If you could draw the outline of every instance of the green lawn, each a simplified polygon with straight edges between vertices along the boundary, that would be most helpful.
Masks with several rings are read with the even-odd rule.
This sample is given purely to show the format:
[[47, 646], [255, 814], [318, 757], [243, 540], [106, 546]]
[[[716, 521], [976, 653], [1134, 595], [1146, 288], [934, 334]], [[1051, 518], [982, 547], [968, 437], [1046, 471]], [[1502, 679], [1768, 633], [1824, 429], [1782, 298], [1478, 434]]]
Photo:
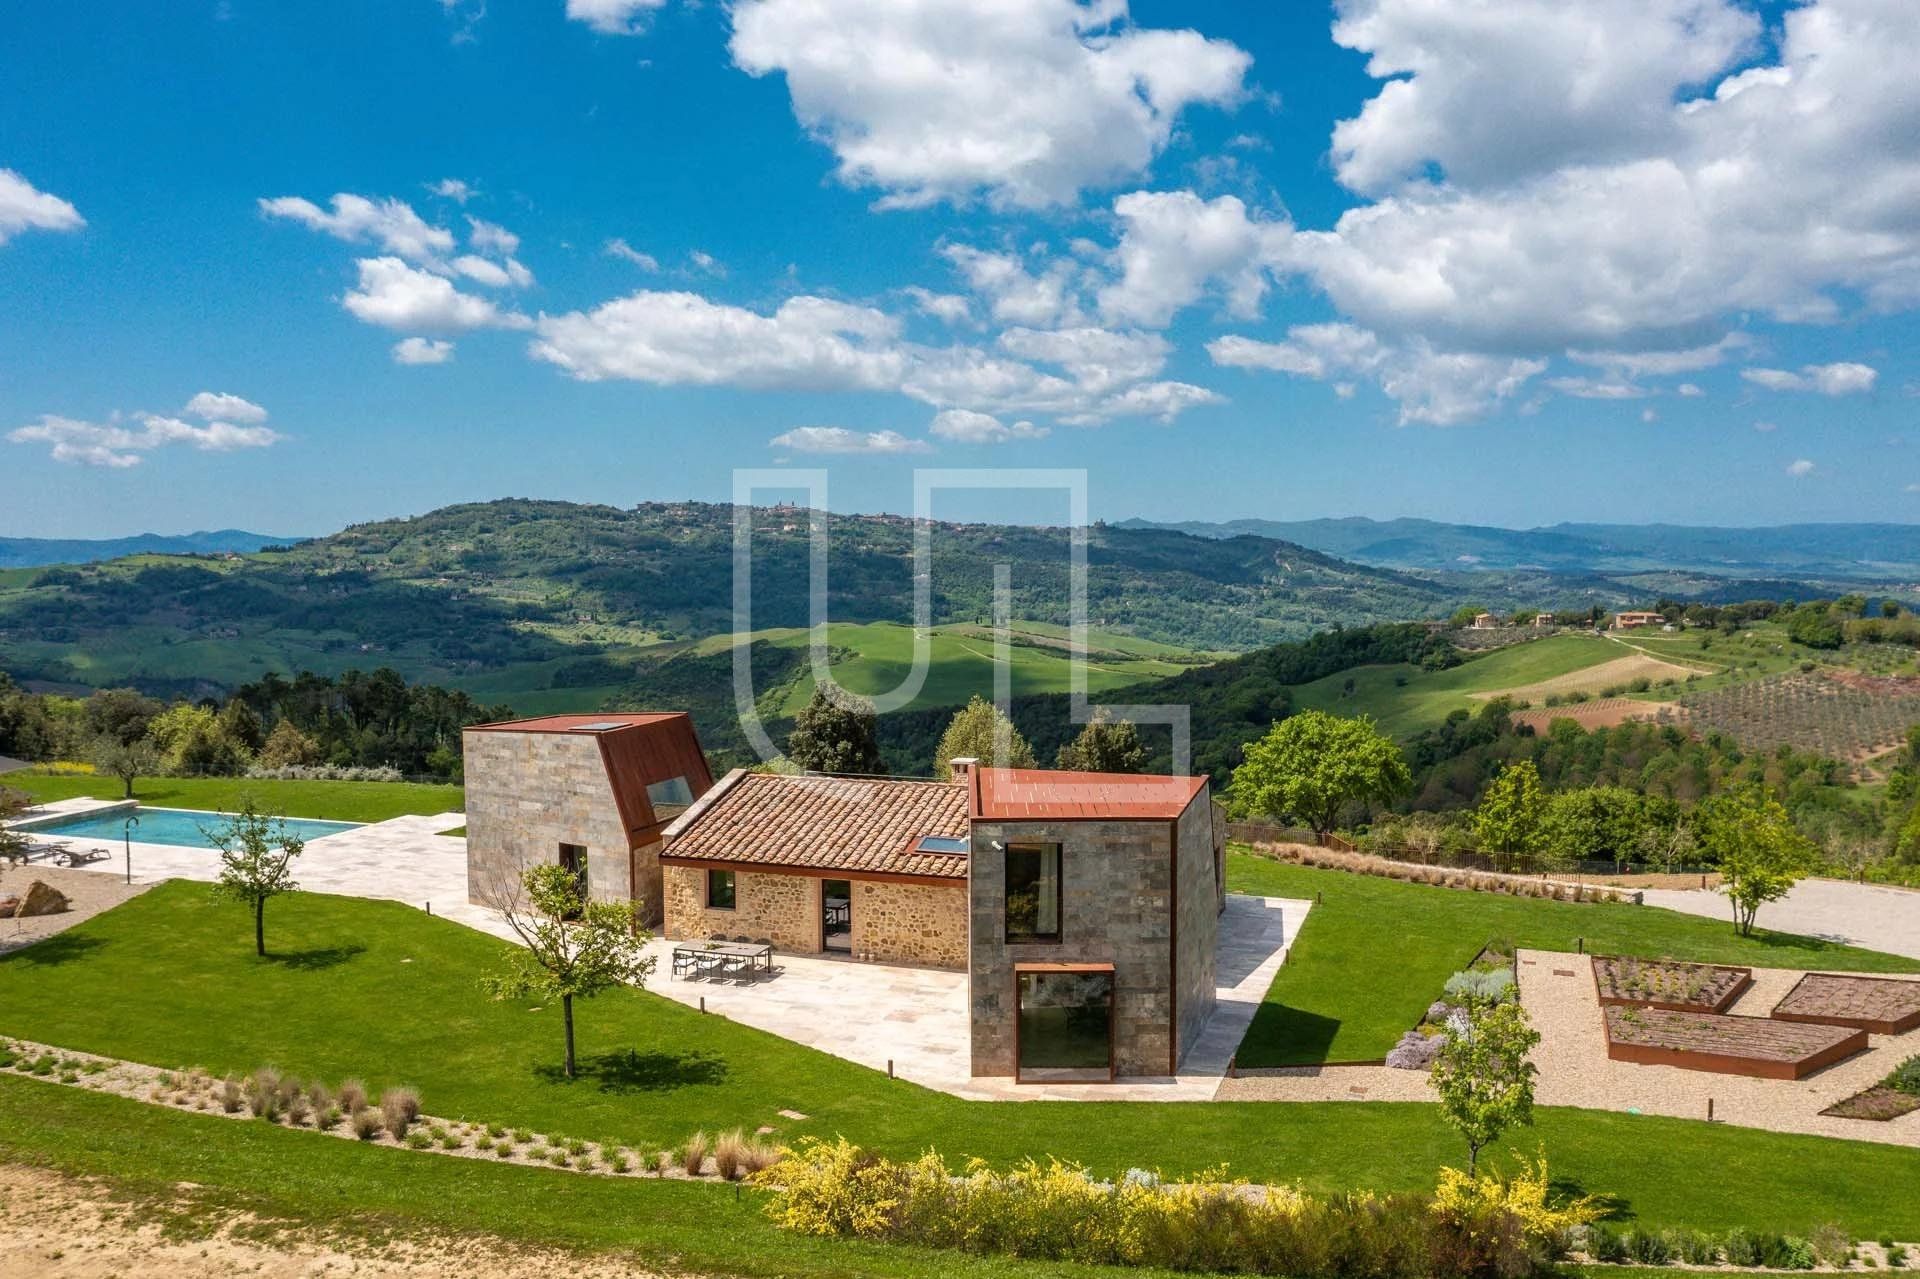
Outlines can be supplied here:
[[[274, 903], [268, 914], [269, 959], [253, 958], [244, 909], [211, 900], [204, 886], [175, 881], [42, 944], [0, 959], [0, 1031], [159, 1064], [239, 1072], [264, 1064], [337, 1083], [346, 1076], [419, 1086], [429, 1111], [630, 1144], [680, 1142], [693, 1130], [774, 1125], [779, 1139], [839, 1133], [899, 1157], [936, 1147], [953, 1160], [975, 1154], [1002, 1164], [1030, 1154], [1078, 1159], [1109, 1175], [1137, 1165], [1190, 1174], [1225, 1161], [1235, 1174], [1314, 1188], [1430, 1189], [1437, 1166], [1462, 1158], [1456, 1139], [1426, 1104], [967, 1103], [639, 991], [614, 991], [579, 1008], [582, 1079], [560, 1079], [558, 1010], [485, 1000], [477, 979], [501, 961], [504, 943], [400, 905], [305, 894]], [[1545, 1147], [1558, 1178], [1622, 1198], [1631, 1214], [1665, 1225], [1805, 1229], [1832, 1218], [1863, 1232], [1920, 1234], [1920, 1151], [1636, 1116], [1548, 1109], [1512, 1148]], [[127, 1175], [251, 1188], [301, 1140], [329, 1147], [320, 1200], [384, 1211], [410, 1193], [422, 1214], [455, 1214], [492, 1229], [490, 1213], [522, 1214], [513, 1186], [570, 1187], [575, 1183], [504, 1180], [468, 1205], [449, 1178], [482, 1177], [476, 1170], [411, 1172], [391, 1155], [300, 1134], [244, 1136], [252, 1129], [179, 1115], [139, 1121], [184, 1134], [159, 1153], [58, 1104], [10, 1103], [0, 1087], [0, 1145], [78, 1159], [82, 1153]], [[673, 1211], [592, 1226], [651, 1234]], [[607, 1211], [597, 1188], [578, 1193], [583, 1220]], [[1378, 954], [1347, 977], [1352, 985], [1383, 970]], [[25, 1105], [40, 1118], [28, 1126], [10, 1122], [11, 1105]], [[1724, 1172], [1742, 1168], [1740, 1194], [1727, 1194]], [[219, 1165], [184, 1172], [180, 1161], [199, 1158]], [[809, 1115], [804, 1122], [781, 1119], [783, 1107]]]
[[[135, 784], [136, 799], [150, 806], [232, 811], [249, 795], [263, 810], [284, 816], [359, 822], [380, 821], [403, 815], [426, 815], [462, 811], [464, 803], [462, 786], [404, 783], [264, 780], [216, 777], [210, 778], [142, 778]], [[38, 802], [83, 797], [117, 800], [125, 794], [121, 781], [111, 777], [33, 774], [25, 771], [0, 775], [0, 785], [27, 793]]]
[[1920, 961], [1784, 934], [1736, 935], [1728, 922], [1647, 907], [1541, 901], [1434, 887], [1237, 855], [1229, 859], [1229, 890], [1258, 895], [1324, 899], [1313, 911], [1243, 1041], [1239, 1061], [1248, 1067], [1381, 1059], [1438, 995], [1447, 977], [1466, 966], [1488, 940], [1500, 939], [1528, 948], [1573, 951], [1583, 940], [1588, 951], [1778, 967], [1808, 967], [1868, 971], [1920, 971]]

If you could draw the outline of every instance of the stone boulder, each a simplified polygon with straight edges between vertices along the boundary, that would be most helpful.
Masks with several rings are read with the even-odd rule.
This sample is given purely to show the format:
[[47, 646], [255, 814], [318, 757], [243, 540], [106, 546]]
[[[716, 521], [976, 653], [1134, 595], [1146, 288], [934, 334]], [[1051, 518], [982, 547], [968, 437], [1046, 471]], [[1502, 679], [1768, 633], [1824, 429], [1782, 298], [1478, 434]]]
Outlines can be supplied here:
[[28, 888], [16, 911], [17, 917], [32, 917], [66, 912], [71, 907], [67, 896], [42, 881], [35, 880]]

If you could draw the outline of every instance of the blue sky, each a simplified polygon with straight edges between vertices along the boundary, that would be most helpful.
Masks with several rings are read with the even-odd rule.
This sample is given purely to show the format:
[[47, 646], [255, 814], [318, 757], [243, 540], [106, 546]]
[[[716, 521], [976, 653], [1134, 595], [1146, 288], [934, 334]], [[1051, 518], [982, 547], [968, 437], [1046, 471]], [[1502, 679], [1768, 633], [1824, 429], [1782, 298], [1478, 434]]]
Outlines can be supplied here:
[[[377, 0], [319, 5], [15, 4], [0, 16], [0, 534], [86, 536], [224, 526], [303, 534], [463, 500], [519, 495], [613, 502], [730, 495], [735, 466], [827, 467], [836, 509], [908, 509], [915, 467], [1086, 467], [1097, 517], [1408, 515], [1520, 525], [1578, 519], [1737, 523], [1912, 518], [1920, 506], [1920, 88], [1920, 17], [1906, 0], [1817, 0], [1789, 7], [1722, 0], [1352, 0], [1336, 5], [1078, 0]], [[1060, 519], [1047, 501], [986, 493], [942, 500], [942, 516]]]

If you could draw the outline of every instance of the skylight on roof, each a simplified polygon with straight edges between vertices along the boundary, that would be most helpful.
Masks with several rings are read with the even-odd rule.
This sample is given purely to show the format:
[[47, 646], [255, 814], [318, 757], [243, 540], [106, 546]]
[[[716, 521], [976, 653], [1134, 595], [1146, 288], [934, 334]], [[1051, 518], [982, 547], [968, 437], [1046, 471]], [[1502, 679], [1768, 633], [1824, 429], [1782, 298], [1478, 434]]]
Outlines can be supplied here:
[[953, 837], [933, 835], [928, 835], [920, 838], [915, 845], [913, 851], [926, 854], [965, 855], [970, 851], [969, 840], [963, 837]]
[[578, 725], [572, 730], [579, 732], [596, 732], [614, 730], [625, 726], [620, 722], [604, 721]]

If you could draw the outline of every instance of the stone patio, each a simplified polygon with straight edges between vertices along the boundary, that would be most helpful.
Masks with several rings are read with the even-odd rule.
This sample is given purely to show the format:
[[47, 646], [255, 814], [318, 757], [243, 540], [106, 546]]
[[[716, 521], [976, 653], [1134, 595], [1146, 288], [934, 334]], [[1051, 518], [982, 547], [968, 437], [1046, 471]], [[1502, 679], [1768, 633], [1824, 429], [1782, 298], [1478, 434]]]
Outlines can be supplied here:
[[896, 1076], [955, 1096], [984, 1100], [1206, 1101], [1218, 1092], [1234, 1052], [1312, 904], [1301, 900], [1229, 896], [1221, 921], [1216, 1008], [1176, 1077], [1130, 1078], [1111, 1084], [1016, 1084], [1007, 1079], [970, 1078], [966, 973], [881, 965], [827, 957], [776, 955], [774, 974], [749, 982], [671, 977], [671, 942], [656, 940], [649, 949], [659, 959], [650, 990], [755, 1027], [878, 1070], [892, 1069]]

